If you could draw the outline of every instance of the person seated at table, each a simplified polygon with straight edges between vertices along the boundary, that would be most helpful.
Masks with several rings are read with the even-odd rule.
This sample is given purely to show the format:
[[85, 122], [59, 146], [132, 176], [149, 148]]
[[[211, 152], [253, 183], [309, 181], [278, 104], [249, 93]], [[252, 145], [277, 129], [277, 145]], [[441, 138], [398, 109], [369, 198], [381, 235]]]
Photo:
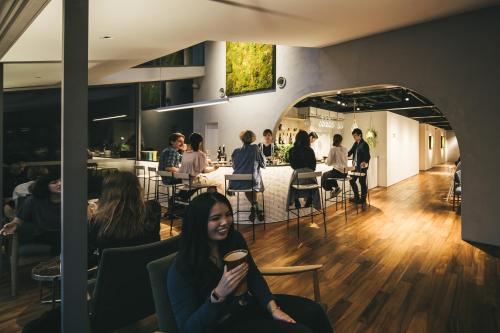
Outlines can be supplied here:
[[183, 153], [182, 162], [179, 171], [181, 173], [185, 173], [189, 174], [193, 177], [192, 184], [194, 186], [208, 186], [210, 191], [217, 191], [218, 184], [215, 180], [209, 179], [202, 174], [204, 174], [216, 171], [219, 167], [217, 165], [213, 166], [209, 166], [209, 161], [207, 156], [203, 150], [203, 136], [195, 132], [190, 135], [189, 140], [191, 148]]
[[[178, 172], [181, 164], [182, 156], [181, 152], [185, 149], [186, 146], [184, 142], [185, 138], [184, 134], [178, 133], [172, 133], [169, 138], [169, 143], [168, 147], [163, 150], [160, 157], [158, 168], [159, 171]], [[179, 181], [171, 177], [162, 177], [163, 183], [167, 185], [177, 183], [179, 183]]]
[[316, 183], [316, 179], [305, 179], [297, 180], [298, 173], [311, 172], [316, 171], [316, 161], [315, 154], [310, 145], [310, 141], [308, 133], [300, 129], [296, 135], [293, 147], [289, 151], [289, 155], [290, 165], [294, 171], [290, 180], [288, 198], [288, 205], [290, 205], [293, 201], [297, 209], [301, 207], [300, 198], [306, 198], [305, 207], [310, 207], [312, 203], [314, 208], [321, 209], [321, 201], [319, 196], [319, 192], [317, 189], [313, 191], [305, 190], [297, 190], [292, 187], [292, 185], [303, 185]]
[[144, 201], [143, 190], [136, 175], [131, 172], [120, 171], [106, 177], [103, 182], [102, 193], [95, 210], [89, 220], [88, 235], [89, 260], [96, 264], [105, 248], [132, 246], [159, 241], [161, 209], [157, 201]]
[[318, 134], [316, 132], [312, 131], [308, 134], [310, 143], [311, 147], [312, 146], [318, 138]]
[[[352, 147], [348, 152], [348, 156], [353, 156], [353, 165], [356, 172], [363, 175], [353, 175], [351, 178], [350, 183], [354, 196], [353, 201], [364, 206], [366, 203], [366, 198], [368, 190], [367, 185], [367, 175], [370, 158], [370, 151], [369, 146], [363, 138], [362, 129], [356, 128], [352, 131], [352, 135], [355, 142]], [[361, 187], [361, 197], [360, 197], [358, 188], [357, 183], [358, 177]]]
[[326, 165], [334, 167], [330, 171], [323, 173], [321, 182], [322, 186], [325, 191], [331, 191], [331, 197], [337, 196], [341, 191], [337, 181], [329, 178], [346, 178], [347, 174], [347, 160], [348, 158], [347, 153], [347, 149], [341, 145], [343, 138], [340, 134], [335, 134], [333, 138], [333, 145], [326, 160]]
[[[233, 167], [234, 171], [233, 174], [253, 174], [253, 184], [247, 180], [230, 180], [229, 185], [228, 194], [232, 194], [231, 190], [237, 190], [253, 188], [255, 192], [264, 192], [264, 186], [260, 169], [266, 166], [264, 155], [257, 145], [252, 144], [256, 139], [255, 133], [250, 130], [245, 130], [241, 132], [239, 137], [243, 144], [243, 146], [234, 150], [232, 154]], [[247, 199], [251, 204], [251, 211], [248, 219], [254, 222], [256, 213], [259, 221], [264, 221], [265, 218], [264, 213], [257, 199], [257, 193], [255, 193], [255, 197], [253, 197], [253, 192], [244, 192]]]
[[54, 256], [60, 254], [61, 210], [61, 181], [58, 173], [51, 173], [37, 178], [31, 189], [32, 195], [27, 196], [12, 222], [5, 224], [0, 231], [0, 235], [6, 235], [13, 234], [18, 230], [20, 243], [41, 243], [49, 245]]
[[[196, 197], [188, 208], [183, 224], [179, 251], [175, 260], [167, 274], [167, 287], [169, 300], [179, 332], [188, 333], [216, 332], [220, 333], [239, 332], [322, 333], [332, 333], [332, 328], [325, 313], [319, 304], [301, 297], [289, 295], [273, 295], [257, 267], [249, 251], [247, 261], [229, 271], [222, 258], [229, 252], [240, 249], [248, 251], [248, 247], [242, 235], [234, 229], [232, 208], [226, 197], [219, 193], [203, 193]], [[236, 297], [235, 290], [244, 279], [249, 289]]]
[[273, 134], [271, 129], [265, 129], [263, 132], [263, 140], [260, 144], [259, 142], [259, 147], [263, 153], [263, 154], [267, 160], [272, 160], [273, 156], [274, 149], [273, 138]]
[[38, 167], [34, 166], [29, 168], [27, 172], [27, 182], [22, 183], [16, 186], [13, 190], [11, 199], [8, 201], [4, 207], [4, 212], [5, 216], [11, 220], [15, 218], [15, 211], [20, 209], [20, 202], [19, 198], [24, 198], [31, 194], [31, 188], [35, 181], [39, 176], [45, 175], [49, 174], [47, 168], [43, 167]]

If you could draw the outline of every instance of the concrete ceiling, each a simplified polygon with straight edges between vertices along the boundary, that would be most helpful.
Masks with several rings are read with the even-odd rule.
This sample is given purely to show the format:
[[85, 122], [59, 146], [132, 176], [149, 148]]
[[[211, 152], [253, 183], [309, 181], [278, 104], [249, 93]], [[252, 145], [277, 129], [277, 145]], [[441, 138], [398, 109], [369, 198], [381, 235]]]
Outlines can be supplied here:
[[[500, 3], [500, 0], [376, 0], [276, 0], [270, 1], [258, 0], [90, 0], [89, 65], [89, 84], [100, 84], [109, 81], [108, 77], [145, 62], [207, 40], [253, 41], [284, 45], [314, 47], [322, 47], [430, 20]], [[53, 85], [60, 81], [61, 69], [62, 0], [52, 0], [0, 61], [6, 62], [5, 88]], [[104, 35], [112, 38], [103, 39]]]

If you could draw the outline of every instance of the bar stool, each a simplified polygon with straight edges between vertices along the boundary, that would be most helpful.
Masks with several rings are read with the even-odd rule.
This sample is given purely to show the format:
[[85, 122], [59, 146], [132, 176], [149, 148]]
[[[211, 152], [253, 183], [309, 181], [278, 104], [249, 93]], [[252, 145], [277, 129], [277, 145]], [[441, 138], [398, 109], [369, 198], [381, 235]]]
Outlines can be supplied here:
[[[340, 199], [341, 206], [344, 210], [345, 221], [347, 224], [347, 197], [348, 197], [350, 193], [352, 193], [351, 189], [347, 190], [346, 189], [346, 182], [351, 180], [351, 177], [347, 176], [345, 177], [339, 177], [327, 178], [327, 180], [334, 180], [342, 183], [341, 196], [341, 201]], [[338, 204], [339, 200], [338, 195], [332, 198], [327, 198], [327, 192], [325, 189], [324, 200], [324, 206], [326, 211], [326, 205], [327, 201], [330, 202], [335, 202], [335, 206], [336, 212], [338, 209]]]
[[[172, 205], [179, 204], [185, 208], [189, 206], [191, 201], [191, 197], [196, 194], [197, 195], [200, 191], [209, 187], [208, 185], [193, 184], [194, 177], [187, 173], [172, 172], [171, 175], [174, 180], [172, 190]], [[187, 200], [178, 200], [177, 197], [178, 190], [188, 190], [188, 196]], [[172, 233], [173, 223], [174, 218], [178, 217], [182, 218], [184, 216], [174, 214], [173, 207], [170, 216], [170, 234]], [[178, 182], [174, 181], [178, 179]]]
[[[349, 170], [349, 175], [358, 177], [362, 177], [366, 176], [367, 195], [368, 206], [371, 207], [369, 191], [369, 185], [367, 173], [362, 172], [350, 171]], [[358, 204], [356, 201], [356, 210], [358, 214]]]
[[[159, 202], [159, 193], [157, 193], [158, 183], [159, 182], [161, 181], [161, 177], [157, 174], [157, 168], [155, 167], [147, 167], [148, 175], [147, 190], [147, 194], [146, 196], [147, 200], [152, 199], [153, 199]], [[151, 182], [153, 182], [153, 192], [151, 195]]]
[[[252, 196], [257, 202], [256, 192], [254, 186], [254, 179], [253, 174], [233, 174], [229, 175], [225, 175], [224, 188], [224, 192], [226, 196], [231, 192], [236, 194], [237, 201], [236, 210], [233, 214], [236, 213], [236, 225], [239, 230], [239, 224], [240, 220], [239, 215], [241, 213], [251, 213], [251, 210], [240, 210], [240, 193], [245, 193], [252, 192]], [[228, 183], [230, 180], [237, 181], [249, 181], [251, 185], [249, 188], [237, 189], [233, 189], [229, 188]], [[255, 241], [255, 220], [246, 219], [240, 221], [248, 221], [252, 222], [252, 227], [253, 241]], [[263, 208], [264, 215], [265, 217], [265, 201], [264, 192], [260, 192], [262, 193]], [[264, 230], [266, 227], [266, 221], [264, 217], [263, 223], [264, 225]], [[254, 206], [252, 202], [251, 207]]]
[[[326, 216], [325, 207], [323, 204], [323, 195], [321, 185], [317, 182], [317, 178], [322, 176], [322, 172], [301, 172], [297, 174], [295, 184], [292, 183], [291, 187], [299, 191], [308, 191], [312, 193], [317, 190], [319, 191], [320, 199], [320, 209], [316, 209], [319, 213], [323, 215], [324, 228], [325, 238], [327, 235], [326, 220]], [[298, 240], [300, 237], [300, 233], [299, 229], [300, 223], [300, 208], [296, 208], [296, 212], [292, 209], [291, 209], [287, 202], [287, 230], [289, 227], [290, 213], [297, 217], [297, 234]], [[310, 179], [312, 178], [316, 179], [316, 183], [310, 184], [300, 184], [300, 180]], [[311, 204], [310, 209], [310, 213], [304, 217], [310, 216], [311, 220], [313, 224], [314, 212], [313, 204]]]

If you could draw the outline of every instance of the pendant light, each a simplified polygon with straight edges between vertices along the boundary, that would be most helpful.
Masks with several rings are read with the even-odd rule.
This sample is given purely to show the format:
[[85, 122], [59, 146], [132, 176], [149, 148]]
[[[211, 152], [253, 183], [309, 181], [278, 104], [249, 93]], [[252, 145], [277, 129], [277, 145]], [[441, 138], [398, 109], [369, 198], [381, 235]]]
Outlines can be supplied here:
[[354, 118], [353, 123], [351, 127], [351, 131], [352, 131], [357, 128], [359, 128], [358, 124], [357, 124], [355, 112], [356, 112], [356, 101], [354, 98], [353, 109], [353, 114]]

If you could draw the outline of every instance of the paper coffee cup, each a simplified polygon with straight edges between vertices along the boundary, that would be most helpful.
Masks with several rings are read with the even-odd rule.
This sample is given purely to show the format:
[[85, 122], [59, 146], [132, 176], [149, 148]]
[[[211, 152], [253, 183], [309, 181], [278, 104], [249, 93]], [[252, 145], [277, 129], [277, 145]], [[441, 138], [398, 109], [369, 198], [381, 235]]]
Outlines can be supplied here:
[[[234, 268], [247, 261], [248, 251], [244, 249], [238, 249], [240, 250], [235, 250], [228, 253], [223, 258], [224, 262], [227, 266], [228, 271]], [[248, 289], [247, 285], [246, 276], [233, 292], [235, 296], [239, 296], [245, 294]]]

